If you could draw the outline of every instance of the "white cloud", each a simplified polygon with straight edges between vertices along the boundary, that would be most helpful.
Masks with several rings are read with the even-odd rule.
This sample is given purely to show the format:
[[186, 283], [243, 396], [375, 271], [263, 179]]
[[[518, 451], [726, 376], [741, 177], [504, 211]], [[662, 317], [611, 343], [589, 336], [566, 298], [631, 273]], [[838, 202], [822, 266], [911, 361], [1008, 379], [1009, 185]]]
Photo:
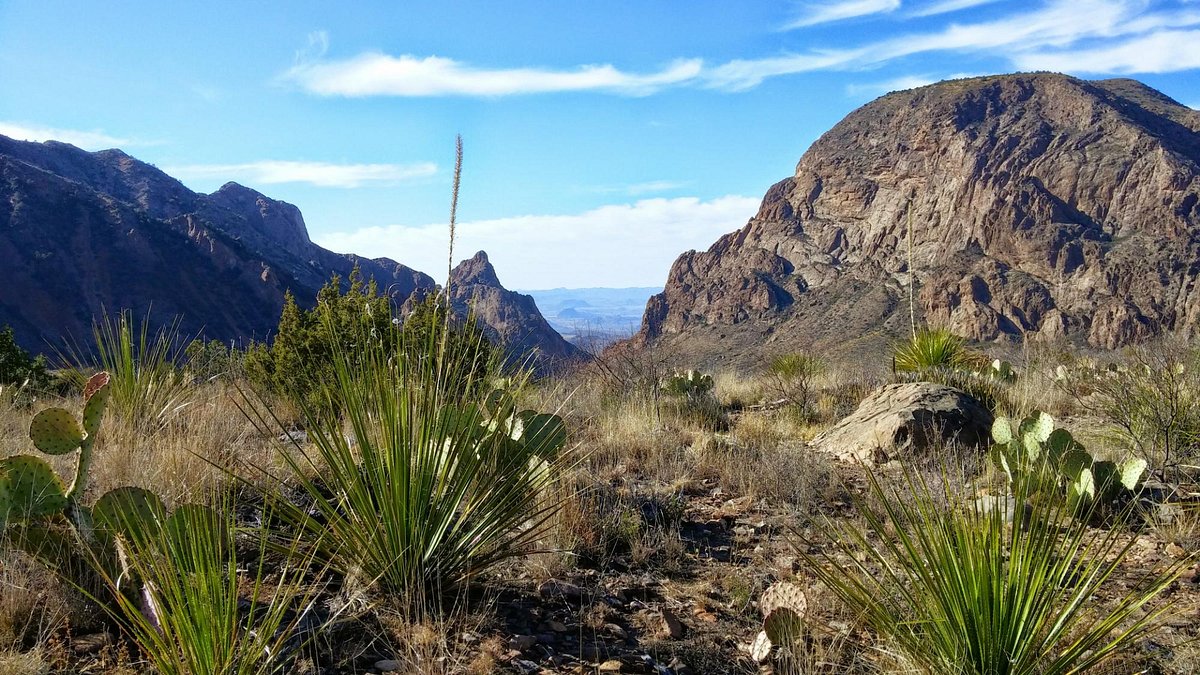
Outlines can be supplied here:
[[1200, 30], [1186, 31], [1160, 31], [1124, 41], [1118, 44], [1079, 50], [1035, 52], [1019, 55], [1013, 60], [1021, 70], [1049, 70], [1065, 72], [1102, 73], [1153, 73], [1174, 72], [1200, 67]]
[[[476, 250], [487, 250], [502, 282], [510, 288], [661, 286], [674, 259], [686, 249], [705, 249], [719, 236], [742, 227], [756, 211], [760, 200], [741, 196], [728, 196], [706, 201], [694, 197], [640, 200], [631, 204], [608, 205], [574, 215], [532, 215], [458, 223], [455, 260], [471, 256]], [[334, 250], [389, 257], [426, 272], [438, 279], [445, 277], [447, 256], [447, 233], [445, 223], [415, 227], [396, 225], [314, 236], [321, 245]]]
[[22, 124], [0, 121], [0, 134], [18, 140], [41, 142], [53, 140], [68, 143], [86, 150], [98, 150], [133, 146], [139, 144], [129, 139], [112, 136], [98, 130], [75, 130]]
[[965, 9], [997, 2], [999, 0], [941, 0], [917, 9], [911, 12], [908, 16], [915, 17], [925, 17], [939, 15], [958, 11]]
[[900, 0], [839, 0], [841, 1], [817, 3], [808, 5], [803, 15], [787, 24], [785, 30], [805, 27], [847, 19], [894, 11], [901, 6]]
[[674, 61], [659, 71], [646, 74], [627, 73], [609, 65], [586, 65], [570, 70], [555, 70], [539, 68], [494, 69], [474, 67], [452, 59], [434, 56], [422, 57], [407, 55], [396, 57], [380, 53], [365, 53], [348, 59], [299, 63], [284, 74], [284, 79], [295, 83], [308, 92], [324, 96], [362, 97], [383, 95], [409, 97], [452, 96], [492, 96], [581, 91], [596, 91], [626, 95], [648, 95], [668, 86], [677, 85], [695, 79], [703, 69], [702, 61], [695, 59]]
[[[1200, 25], [1200, 11], [1167, 11], [1145, 12], [1145, 3], [1140, 0], [1051, 0], [1035, 10], [984, 22], [951, 24], [940, 31], [903, 35], [850, 49], [819, 51], [761, 59], [734, 61], [711, 70], [705, 75], [709, 86], [730, 91], [738, 91], [755, 87], [767, 78], [816, 70], [866, 68], [915, 54], [946, 51], [992, 55], [1003, 58], [1020, 68], [1024, 57], [1055, 49], [1065, 49], [1086, 40], [1113, 40]], [[1192, 67], [1190, 58], [1183, 58], [1172, 69], [1180, 70]], [[1147, 59], [1146, 65], [1167, 68], [1169, 63]], [[1066, 70], [1080, 70], [1064, 59], [1057, 62]], [[1144, 64], [1130, 64], [1131, 72]], [[1114, 65], [1123, 65], [1119, 59], [1112, 59]]]
[[407, 165], [389, 164], [341, 164], [317, 162], [267, 160], [240, 164], [216, 164], [186, 165], [164, 168], [165, 172], [181, 179], [236, 181], [254, 184], [305, 183], [321, 187], [356, 188], [368, 184], [388, 184], [436, 174], [437, 166], [432, 163], [420, 163]]

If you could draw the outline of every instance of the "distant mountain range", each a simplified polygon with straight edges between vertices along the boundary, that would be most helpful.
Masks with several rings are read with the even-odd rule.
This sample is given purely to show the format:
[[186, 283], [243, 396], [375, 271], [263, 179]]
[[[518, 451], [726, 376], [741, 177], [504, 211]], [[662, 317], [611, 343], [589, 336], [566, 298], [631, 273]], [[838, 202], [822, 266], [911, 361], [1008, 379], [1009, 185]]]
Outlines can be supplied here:
[[[62, 345], [64, 339], [87, 340], [94, 316], [127, 308], [160, 324], [181, 315], [183, 333], [227, 341], [265, 339], [276, 327], [286, 291], [291, 291], [301, 305], [311, 306], [319, 288], [337, 274], [345, 281], [355, 265], [400, 305], [437, 287], [432, 277], [393, 260], [334, 253], [312, 243], [298, 208], [232, 182], [211, 194], [196, 193], [158, 169], [117, 150], [86, 152], [68, 144], [20, 142], [0, 135], [0, 325], [11, 325], [19, 343], [35, 352]], [[514, 351], [534, 350], [539, 367], [579, 356], [579, 351], [556, 334], [539, 314], [532, 299], [503, 289], [485, 255], [479, 254], [455, 269], [454, 302], [462, 308], [478, 296], [476, 313], [492, 336]]]
[[550, 325], [567, 340], [590, 349], [601, 347], [613, 341], [630, 337], [637, 332], [648, 298], [662, 291], [662, 287], [629, 287], [625, 288], [583, 288], [571, 289], [563, 288], [523, 291], [534, 298]]
[[754, 368], [772, 354], [806, 348], [848, 355], [870, 353], [909, 330], [909, 289], [914, 287], [917, 318], [978, 341], [1063, 340], [1098, 348], [1118, 348], [1170, 330], [1192, 336], [1200, 330], [1200, 113], [1143, 84], [1129, 79], [1086, 81], [1057, 74], [1019, 74], [955, 80], [883, 96], [848, 115], [807, 150], [791, 176], [772, 186], [745, 227], [722, 237], [705, 252], [685, 252], [673, 263], [665, 289], [648, 303], [636, 343], [673, 348], [701, 364]]

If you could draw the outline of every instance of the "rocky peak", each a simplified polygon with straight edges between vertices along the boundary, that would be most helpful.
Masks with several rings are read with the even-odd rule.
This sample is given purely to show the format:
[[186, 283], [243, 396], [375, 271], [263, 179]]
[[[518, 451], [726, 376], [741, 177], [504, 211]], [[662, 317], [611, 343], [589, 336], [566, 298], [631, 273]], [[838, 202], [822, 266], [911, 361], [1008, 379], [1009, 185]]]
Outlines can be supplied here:
[[286, 202], [269, 198], [257, 191], [234, 182], [228, 182], [215, 192], [207, 196], [205, 212], [211, 217], [213, 208], [227, 210], [233, 214], [234, 218], [219, 218], [228, 234], [243, 238], [254, 247], [275, 246], [299, 256], [305, 255], [312, 244], [301, 212], [296, 206]]
[[471, 258], [461, 261], [452, 271], [450, 277], [451, 302], [456, 314], [463, 317], [473, 316], [493, 343], [501, 346], [514, 360], [521, 361], [531, 357], [533, 367], [542, 371], [550, 370], [582, 357], [582, 353], [554, 330], [538, 309], [533, 297], [505, 289], [500, 283], [493, 267], [484, 251], [479, 251]]
[[1200, 114], [1131, 79], [1087, 82], [1055, 74], [1026, 74], [957, 80], [886, 95], [853, 112], [815, 142], [799, 161], [794, 175], [774, 185], [747, 226], [718, 240], [705, 252], [687, 252], [673, 264], [665, 291], [649, 302], [639, 340], [673, 342], [702, 356], [754, 360], [763, 350], [843, 342], [847, 334], [889, 333], [907, 324], [907, 287], [914, 278], [922, 317], [978, 341], [1061, 336], [1100, 347], [1116, 347], [1169, 328], [1193, 332], [1200, 324]]
[[471, 258], [461, 261], [453, 270], [451, 276], [452, 285], [456, 284], [469, 285], [476, 285], [499, 288], [503, 288], [498, 278], [494, 267], [490, 262], [485, 251], [479, 251]]

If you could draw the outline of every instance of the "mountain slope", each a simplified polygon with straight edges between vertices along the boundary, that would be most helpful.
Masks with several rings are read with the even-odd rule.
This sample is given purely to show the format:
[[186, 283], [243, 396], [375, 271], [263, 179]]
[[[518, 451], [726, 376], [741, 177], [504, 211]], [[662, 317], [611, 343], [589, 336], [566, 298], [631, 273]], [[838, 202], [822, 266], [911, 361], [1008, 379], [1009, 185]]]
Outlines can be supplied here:
[[858, 335], [900, 333], [908, 325], [909, 223], [919, 316], [976, 340], [1059, 336], [1110, 349], [1168, 329], [1194, 333], [1200, 321], [1200, 114], [1133, 80], [1084, 81], [1052, 73], [966, 79], [889, 94], [855, 111], [819, 139], [799, 161], [795, 175], [770, 187], [758, 212], [742, 230], [721, 237], [707, 252], [687, 252], [674, 262], [665, 291], [649, 301], [638, 341], [681, 348], [703, 362], [755, 363], [764, 354], [820, 344], [835, 347]]
[[[11, 324], [21, 345], [40, 352], [68, 337], [86, 341], [93, 318], [106, 309], [132, 308], [139, 316], [152, 307], [153, 319], [160, 323], [182, 314], [182, 332], [225, 341], [267, 337], [277, 324], [285, 292], [290, 290], [302, 305], [313, 304], [317, 290], [336, 274], [346, 280], [355, 265], [400, 305], [416, 292], [428, 293], [437, 287], [432, 277], [387, 258], [372, 259], [334, 253], [312, 243], [298, 208], [231, 182], [210, 195], [194, 193], [172, 177], [117, 150], [90, 153], [62, 143], [24, 143], [0, 136], [0, 264], [5, 282], [0, 285], [0, 325]], [[556, 351], [558, 334], [538, 335]], [[537, 308], [524, 306], [508, 311], [514, 316]]]

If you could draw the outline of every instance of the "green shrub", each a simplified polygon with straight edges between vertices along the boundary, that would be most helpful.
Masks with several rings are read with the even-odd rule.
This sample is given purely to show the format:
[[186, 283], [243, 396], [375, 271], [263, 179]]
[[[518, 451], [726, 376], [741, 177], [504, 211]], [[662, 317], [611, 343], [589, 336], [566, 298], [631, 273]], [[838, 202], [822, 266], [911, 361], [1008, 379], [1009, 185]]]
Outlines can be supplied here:
[[930, 381], [957, 388], [969, 394], [990, 409], [996, 410], [1007, 406], [1007, 390], [1016, 379], [1016, 374], [1009, 363], [997, 360], [990, 363], [984, 355], [968, 348], [963, 339], [945, 329], [921, 328], [910, 341], [897, 345], [893, 351], [893, 371], [899, 381]]
[[235, 376], [242, 373], [244, 353], [231, 344], [226, 344], [218, 340], [205, 341], [197, 339], [188, 344], [185, 353], [187, 374], [192, 378], [205, 381], [218, 378]]
[[1071, 519], [1071, 512], [1063, 500], [1034, 502], [1022, 517], [1002, 501], [955, 496], [949, 484], [931, 487], [907, 470], [900, 489], [885, 489], [873, 474], [868, 474], [870, 499], [880, 505], [877, 512], [858, 499], [864, 527], [848, 523], [827, 532], [835, 545], [815, 553], [801, 552], [816, 576], [919, 671], [944, 674], [1077, 673], [1097, 665], [1144, 637], [1161, 619], [1166, 608], [1143, 609], [1181, 575], [1187, 560], [1147, 574], [1140, 586], [1129, 590], [1108, 589], [1119, 596], [1115, 605], [1100, 606], [1094, 600], [1100, 588], [1128, 558], [1136, 540], [1117, 530], [1097, 531]]
[[[315, 308], [308, 310], [300, 308], [290, 293], [286, 296], [277, 331], [270, 346], [260, 343], [252, 344], [245, 355], [245, 372], [253, 385], [292, 402], [296, 407], [314, 410], [337, 402], [322, 391], [335, 377], [335, 363], [338, 353], [352, 355], [366, 338], [380, 342], [387, 353], [403, 352], [418, 357], [429, 355], [454, 366], [459, 372], [445, 374], [453, 381], [464, 382], [466, 371], [483, 367], [492, 358], [492, 347], [471, 320], [457, 324], [448, 320], [436, 294], [431, 294], [415, 307], [399, 329], [394, 321], [389, 298], [380, 294], [374, 281], [364, 282], [356, 267], [343, 294], [340, 278], [336, 276], [319, 291]], [[333, 408], [323, 413], [336, 415], [341, 408]]]
[[4, 394], [3, 399], [12, 401], [29, 400], [30, 396], [45, 391], [51, 387], [53, 380], [47, 369], [47, 363], [44, 356], [32, 357], [16, 343], [14, 333], [11, 327], [5, 327], [0, 333], [0, 391]]
[[775, 357], [769, 365], [767, 371], [773, 392], [799, 410], [801, 414], [807, 416], [813, 406], [817, 382], [825, 370], [825, 364], [820, 358], [804, 352], [798, 352]]

